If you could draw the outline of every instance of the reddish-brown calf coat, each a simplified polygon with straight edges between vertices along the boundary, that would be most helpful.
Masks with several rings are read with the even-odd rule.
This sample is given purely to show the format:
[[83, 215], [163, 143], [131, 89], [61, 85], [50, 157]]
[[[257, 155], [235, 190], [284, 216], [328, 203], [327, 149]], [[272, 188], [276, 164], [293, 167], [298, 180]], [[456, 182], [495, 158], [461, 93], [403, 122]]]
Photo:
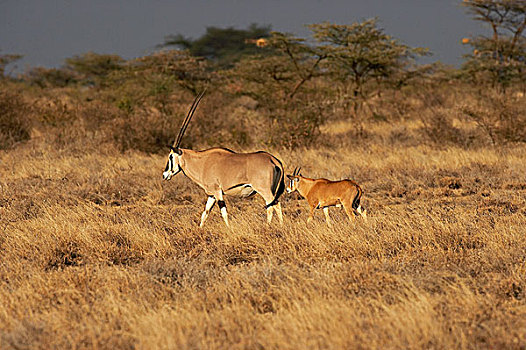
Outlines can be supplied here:
[[333, 206], [340, 204], [342, 205], [348, 217], [352, 220], [353, 216], [354, 216], [352, 204], [355, 199], [360, 199], [363, 192], [359, 185], [355, 182], [348, 179], [337, 181], [333, 181], [326, 179], [315, 179], [307, 178], [299, 175], [293, 176], [299, 180], [296, 185], [296, 188], [301, 195], [309, 202], [310, 212], [309, 218], [312, 219], [315, 208], [321, 208]]

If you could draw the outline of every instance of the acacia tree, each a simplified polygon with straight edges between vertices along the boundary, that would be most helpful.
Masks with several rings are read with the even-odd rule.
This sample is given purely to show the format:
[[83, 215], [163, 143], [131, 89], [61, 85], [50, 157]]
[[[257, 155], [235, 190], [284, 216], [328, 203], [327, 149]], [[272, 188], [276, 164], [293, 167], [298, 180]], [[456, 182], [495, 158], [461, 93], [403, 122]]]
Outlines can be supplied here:
[[122, 69], [125, 62], [125, 60], [118, 55], [104, 54], [98, 54], [93, 52], [89, 52], [84, 54], [74, 56], [65, 60], [66, 65], [65, 65], [64, 69], [78, 74], [80, 81], [86, 84], [91, 84], [102, 87], [107, 85], [109, 76], [114, 72]]
[[462, 41], [472, 46], [473, 50], [471, 54], [465, 55], [466, 61], [463, 65], [463, 69], [471, 79], [489, 83], [494, 87], [499, 87], [501, 91], [515, 81], [524, 81], [526, 77], [526, 40], [524, 33], [526, 26], [526, 2], [522, 0], [464, 0], [463, 5], [467, 7], [468, 12], [473, 15], [473, 18], [486, 24], [491, 28], [491, 36], [480, 36]]
[[290, 103], [306, 82], [320, 75], [319, 64], [326, 58], [325, 54], [317, 49], [306, 44], [305, 39], [279, 32], [273, 32], [266, 45], [273, 50], [273, 55], [262, 55], [250, 56], [236, 65], [236, 69], [230, 75], [234, 77], [239, 77], [243, 83], [249, 87], [245, 94], [249, 94], [257, 100], [268, 99], [265, 103], [272, 105], [276, 104], [278, 99], [286, 103]]
[[206, 33], [196, 39], [187, 38], [180, 34], [166, 36], [164, 43], [159, 46], [164, 47], [175, 47], [179, 49], [186, 50], [193, 56], [205, 58], [223, 68], [229, 68], [243, 57], [262, 53], [261, 49], [252, 44], [253, 39], [266, 38], [270, 37], [270, 26], [260, 26], [256, 24], [252, 24], [246, 29], [237, 29], [232, 27], [224, 28], [220, 28], [211, 26], [206, 28]]
[[278, 32], [273, 32], [268, 44], [282, 55], [284, 59], [288, 62], [291, 67], [291, 73], [294, 82], [287, 96], [288, 99], [292, 99], [303, 85], [308, 81], [321, 74], [319, 67], [321, 62], [327, 58], [327, 54], [316, 47], [306, 45], [304, 39], [295, 37], [291, 35]]
[[321, 75], [320, 64], [327, 56], [317, 49], [306, 44], [304, 39], [280, 32], [273, 32], [267, 43], [267, 47], [272, 51], [272, 55], [265, 54], [244, 58], [227, 74], [232, 86], [238, 86], [243, 88], [233, 92], [249, 96], [259, 102], [261, 112], [268, 118], [269, 124], [268, 130], [272, 130], [267, 139], [269, 143], [278, 144], [291, 147], [301, 144], [305, 145], [314, 141], [319, 133], [319, 127], [323, 119], [322, 104], [316, 102], [322, 94], [309, 91], [308, 82]]
[[377, 27], [377, 19], [370, 19], [365, 21], [348, 25], [341, 25], [329, 23], [314, 24], [309, 26], [313, 32], [313, 36], [319, 44], [317, 48], [326, 58], [323, 67], [334, 80], [342, 84], [344, 91], [345, 100], [350, 100], [353, 105], [355, 117], [361, 105], [374, 94], [378, 92], [384, 84], [396, 75], [399, 79], [403, 76], [399, 73], [408, 71], [414, 59], [418, 56], [427, 54], [427, 49], [421, 48], [412, 48], [385, 34], [383, 30]]
[[119, 108], [127, 112], [132, 112], [136, 106], [151, 104], [165, 114], [171, 114], [174, 98], [180, 95], [174, 92], [186, 91], [196, 94], [202, 91], [209, 84], [213, 74], [209, 72], [207, 61], [201, 58], [197, 58], [191, 55], [187, 51], [173, 50], [162, 50], [147, 56], [137, 58], [126, 62], [121, 69], [113, 72], [109, 75], [107, 80], [115, 88], [104, 91], [108, 98], [114, 100]]

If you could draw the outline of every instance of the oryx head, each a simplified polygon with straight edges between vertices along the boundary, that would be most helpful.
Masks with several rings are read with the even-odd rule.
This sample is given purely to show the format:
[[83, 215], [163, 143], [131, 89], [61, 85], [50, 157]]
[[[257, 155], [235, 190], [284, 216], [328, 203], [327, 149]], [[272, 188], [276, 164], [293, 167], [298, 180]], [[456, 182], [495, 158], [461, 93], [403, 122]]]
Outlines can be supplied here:
[[287, 176], [289, 180], [287, 184], [287, 188], [286, 189], [289, 194], [297, 189], [297, 185], [299, 182], [301, 178], [300, 170], [301, 168], [296, 167], [292, 175], [287, 175]]
[[170, 146], [170, 151], [165, 169], [163, 173], [163, 179], [168, 180], [178, 173], [183, 170], [181, 167], [181, 158], [183, 154], [182, 150], [180, 149], [180, 145], [182, 138], [191, 119], [197, 107], [203, 96], [205, 91], [203, 91], [195, 98], [193, 102], [187, 115], [184, 120], [177, 136], [172, 146]]

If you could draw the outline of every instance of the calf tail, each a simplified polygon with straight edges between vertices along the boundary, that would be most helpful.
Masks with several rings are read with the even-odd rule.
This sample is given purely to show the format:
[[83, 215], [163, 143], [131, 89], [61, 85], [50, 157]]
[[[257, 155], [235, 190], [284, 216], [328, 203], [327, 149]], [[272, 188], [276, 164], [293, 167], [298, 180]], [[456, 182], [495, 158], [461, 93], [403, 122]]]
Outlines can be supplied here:
[[360, 204], [360, 201], [363, 194], [363, 191], [360, 186], [356, 185], [356, 189], [357, 191], [352, 203], [352, 207], [355, 214], [356, 215], [360, 215], [364, 217], [366, 217], [366, 209], [362, 208]]

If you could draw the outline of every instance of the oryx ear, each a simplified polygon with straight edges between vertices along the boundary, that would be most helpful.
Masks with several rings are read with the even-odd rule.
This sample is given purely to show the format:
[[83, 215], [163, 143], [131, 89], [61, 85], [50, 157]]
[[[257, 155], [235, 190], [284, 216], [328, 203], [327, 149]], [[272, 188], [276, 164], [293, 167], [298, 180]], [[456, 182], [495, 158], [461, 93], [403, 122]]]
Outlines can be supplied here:
[[181, 149], [171, 146], [168, 146], [171, 150], [172, 151], [175, 153], [177, 153], [179, 155], [183, 154], [182, 153]]
[[286, 174], [288, 175], [286, 175], [291, 181], [293, 179], [293, 175]]

